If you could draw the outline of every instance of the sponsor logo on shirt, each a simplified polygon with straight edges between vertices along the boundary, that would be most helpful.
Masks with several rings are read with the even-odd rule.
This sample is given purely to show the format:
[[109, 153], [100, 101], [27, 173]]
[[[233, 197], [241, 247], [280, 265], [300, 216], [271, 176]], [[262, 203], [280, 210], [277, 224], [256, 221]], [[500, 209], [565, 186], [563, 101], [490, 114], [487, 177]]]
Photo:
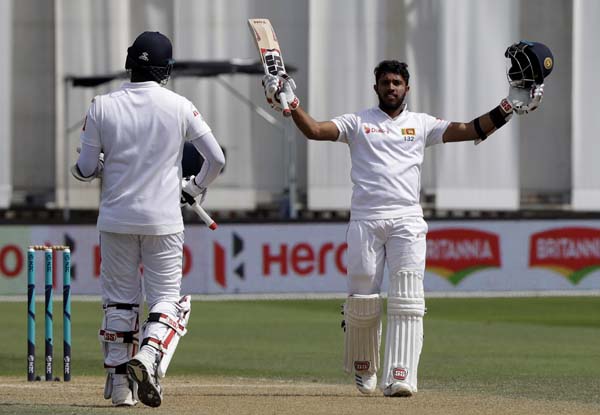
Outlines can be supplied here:
[[453, 228], [430, 231], [427, 236], [427, 270], [435, 273], [445, 278], [454, 285], [458, 285], [462, 280], [470, 274], [486, 268], [499, 268], [501, 264], [499, 238], [497, 234], [470, 229]]
[[530, 245], [529, 266], [549, 269], [563, 275], [573, 284], [577, 284], [590, 273], [600, 268], [600, 229], [576, 227], [566, 227], [548, 230], [530, 235]]
[[380, 133], [382, 134], [386, 134], [390, 131], [377, 127], [368, 125], [364, 125], [363, 127], [365, 134]]

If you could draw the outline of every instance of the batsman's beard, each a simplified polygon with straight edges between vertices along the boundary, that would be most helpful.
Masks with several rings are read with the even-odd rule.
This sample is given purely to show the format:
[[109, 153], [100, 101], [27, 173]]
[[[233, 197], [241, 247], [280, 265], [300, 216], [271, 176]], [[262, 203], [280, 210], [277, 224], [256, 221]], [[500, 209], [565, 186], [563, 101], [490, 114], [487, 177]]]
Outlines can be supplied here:
[[404, 102], [406, 97], [406, 93], [402, 94], [397, 101], [393, 103], [390, 103], [386, 102], [386, 101], [382, 95], [378, 94], [379, 106], [383, 111], [388, 112], [394, 112], [396, 111], [404, 105]]

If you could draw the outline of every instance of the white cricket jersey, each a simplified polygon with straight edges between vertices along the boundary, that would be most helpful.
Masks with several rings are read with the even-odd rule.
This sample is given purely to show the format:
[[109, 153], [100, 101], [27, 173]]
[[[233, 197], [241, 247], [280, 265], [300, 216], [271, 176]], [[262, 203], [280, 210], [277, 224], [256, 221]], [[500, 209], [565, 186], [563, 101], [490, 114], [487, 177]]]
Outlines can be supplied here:
[[81, 135], [81, 142], [101, 148], [105, 155], [99, 216], [97, 225], [100, 231], [146, 235], [164, 235], [180, 232], [184, 229], [180, 206], [181, 180], [181, 164], [184, 141], [193, 140], [211, 131], [199, 112], [189, 100], [161, 86], [154, 81], [132, 83], [126, 82], [116, 91], [96, 97], [89, 108]]
[[421, 171], [425, 148], [442, 142], [442, 136], [450, 123], [427, 114], [409, 112], [405, 106], [401, 114], [393, 119], [378, 107], [374, 107], [352, 114], [345, 114], [332, 119], [339, 131], [338, 142], [348, 143], [351, 157], [351, 180], [353, 184], [351, 207], [351, 219], [384, 219], [408, 216], [422, 216], [423, 212], [419, 202]]

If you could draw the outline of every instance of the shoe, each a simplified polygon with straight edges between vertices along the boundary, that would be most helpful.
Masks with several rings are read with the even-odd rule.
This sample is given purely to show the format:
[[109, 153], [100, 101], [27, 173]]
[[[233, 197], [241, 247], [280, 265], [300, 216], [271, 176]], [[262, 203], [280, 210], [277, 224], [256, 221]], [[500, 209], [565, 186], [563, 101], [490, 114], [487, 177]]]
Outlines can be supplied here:
[[385, 397], [409, 397], [413, 396], [413, 391], [411, 387], [407, 383], [401, 382], [394, 382], [386, 387], [383, 392]]
[[365, 371], [356, 371], [355, 374], [355, 383], [357, 388], [361, 393], [366, 394], [371, 394], [376, 391], [377, 383], [377, 373], [372, 373]]
[[157, 407], [161, 405], [162, 401], [162, 390], [156, 372], [156, 368], [157, 364], [156, 359], [152, 360], [148, 353], [140, 351], [127, 364], [127, 372], [130, 379], [137, 384], [137, 391], [138, 399], [144, 404], [151, 407]]
[[112, 390], [110, 396], [112, 399], [112, 404], [115, 406], [134, 406], [137, 404], [136, 395], [134, 389], [134, 383], [128, 378], [126, 374], [112, 374]]

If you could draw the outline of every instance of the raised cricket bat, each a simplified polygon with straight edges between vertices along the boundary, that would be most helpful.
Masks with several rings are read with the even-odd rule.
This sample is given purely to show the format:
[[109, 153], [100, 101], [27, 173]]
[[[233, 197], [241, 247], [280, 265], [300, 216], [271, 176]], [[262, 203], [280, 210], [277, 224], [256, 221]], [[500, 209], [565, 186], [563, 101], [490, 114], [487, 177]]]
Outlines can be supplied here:
[[[276, 76], [282, 72], [287, 74], [281, 54], [280, 46], [273, 28], [269, 20], [265, 18], [254, 18], [248, 20], [249, 27], [254, 37], [261, 60], [262, 61], [265, 73]], [[288, 118], [291, 114], [285, 94], [281, 90], [279, 97], [283, 110], [283, 115]]]

